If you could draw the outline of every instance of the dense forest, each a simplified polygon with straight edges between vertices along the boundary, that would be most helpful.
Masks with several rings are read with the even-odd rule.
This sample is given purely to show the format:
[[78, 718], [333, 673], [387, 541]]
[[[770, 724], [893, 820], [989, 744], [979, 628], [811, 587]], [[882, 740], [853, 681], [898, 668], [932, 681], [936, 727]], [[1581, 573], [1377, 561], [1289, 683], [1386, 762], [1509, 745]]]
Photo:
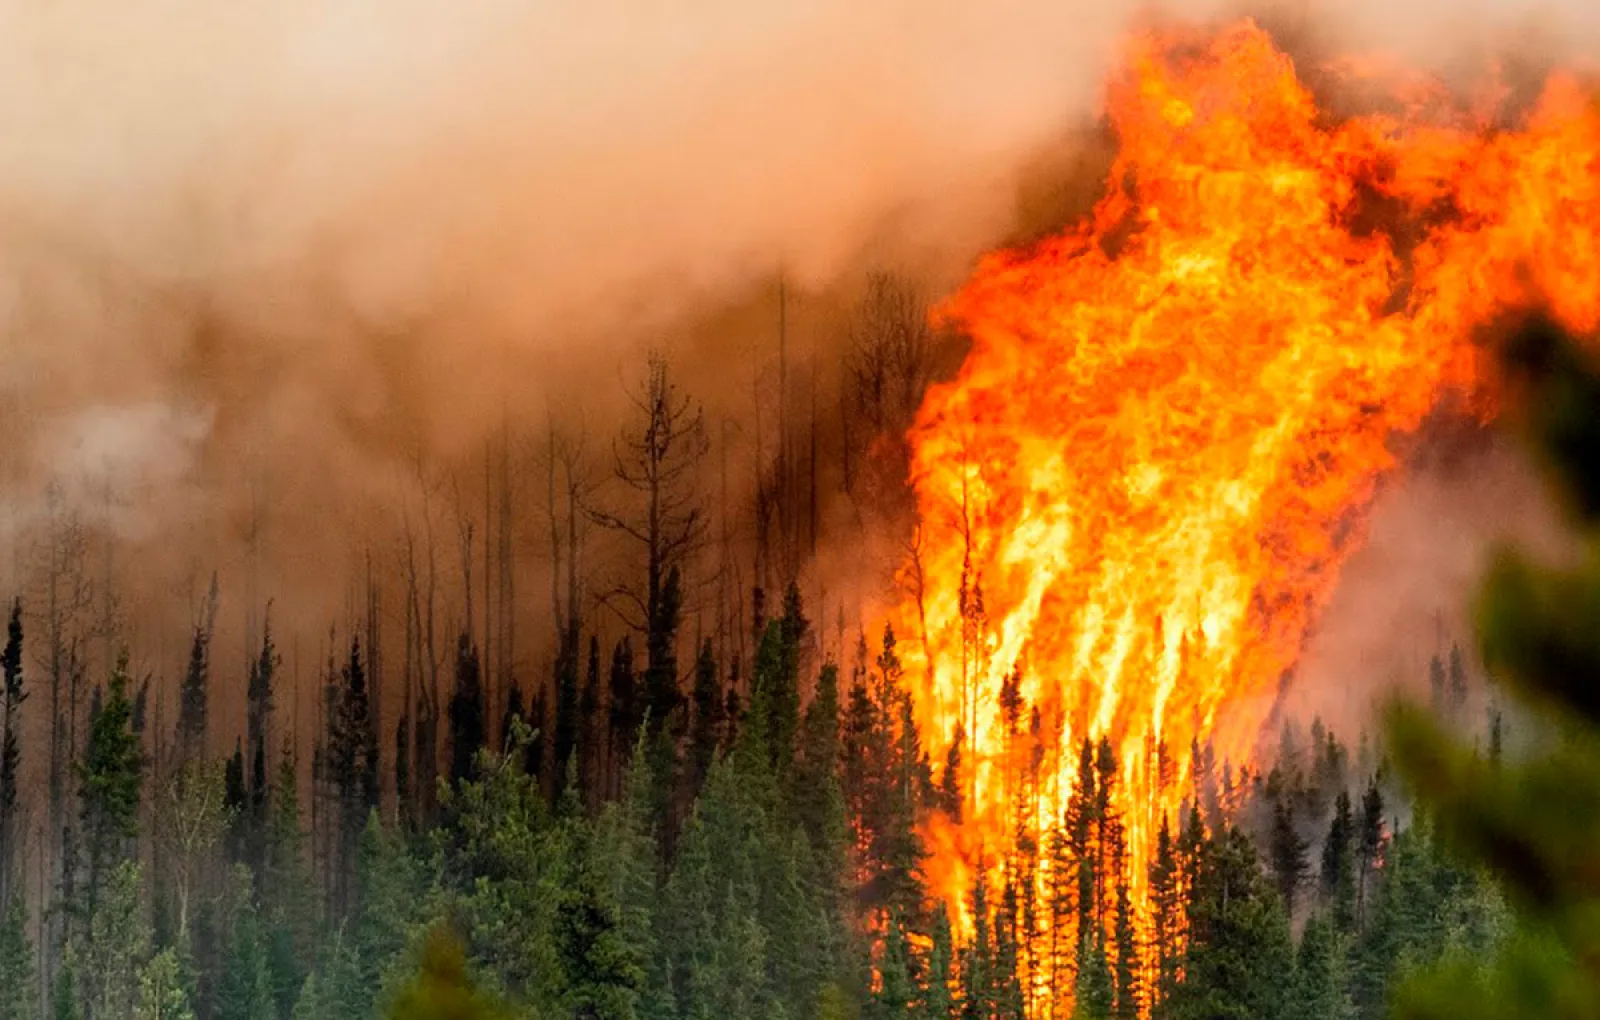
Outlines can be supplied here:
[[[1441, 647], [1429, 667], [1430, 717], [1468, 741], [1439, 773], [1446, 737], [1414, 717], [1398, 770], [1383, 731], [1343, 738], [1318, 721], [1281, 720], [1250, 763], [1195, 746], [1196, 769], [1138, 874], [1117, 804], [1118, 760], [1108, 741], [1083, 741], [1075, 787], [1061, 817], [1030, 821], [1040, 837], [978, 862], [958, 903], [933, 895], [927, 819], [960, 815], [961, 742], [919, 732], [895, 634], [839, 619], [830, 643], [796, 582], [744, 591], [737, 638], [687, 630], [685, 565], [708, 520], [683, 483], [700, 447], [695, 409], [654, 362], [636, 421], [619, 435], [616, 470], [644, 512], [560, 504], [560, 457], [550, 460], [555, 652], [542, 680], [492, 686], [482, 641], [512, 639], [465, 609], [445, 655], [419, 654], [437, 631], [423, 590], [405, 589], [404, 703], [380, 714], [382, 647], [375, 614], [335, 633], [317, 677], [317, 729], [309, 740], [280, 721], [294, 692], [267, 605], [247, 669], [232, 671], [213, 661], [218, 584], [205, 595], [177, 686], [176, 719], [165, 719], [115, 636], [60, 626], [80, 591], [48, 586], [11, 606], [0, 711], [0, 1019], [335, 1020], [364, 1017], [797, 1018], [1381, 1018], [1416, 976], [1442, 966], [1482, 977], [1481, 962], [1526, 937], [1514, 903], [1470, 852], [1457, 801], [1412, 800], [1410, 783], [1439, 774], [1490, 782], [1519, 774], [1496, 689], [1474, 677], [1461, 647]], [[641, 584], [614, 594], [635, 622], [603, 642], [607, 595], [588, 593], [564, 534], [581, 519], [634, 547]], [[242, 727], [218, 718], [224, 692], [242, 695]], [[48, 726], [23, 726], [24, 710], [44, 702]], [[1018, 735], [1030, 706], [1007, 706]], [[104, 670], [88, 646], [105, 637]]]
[[[809, 661], [805, 609], [793, 588], [772, 618], [757, 618], [760, 640], [745, 700], [704, 643], [687, 694], [635, 667], [623, 643], [606, 664], [595, 641], [562, 689], [548, 736], [513, 710], [497, 734], [487, 732], [473, 647], [459, 646], [454, 690], [440, 735], [446, 764], [427, 798], [403, 768], [381, 776], [361, 638], [326, 669], [327, 726], [315, 749], [314, 787], [300, 790], [292, 748], [267, 747], [279, 662], [269, 634], [249, 675], [249, 740], [224, 761], [186, 753], [159, 771], [148, 762], [149, 725], [124, 668], [95, 686], [82, 751], [68, 766], [70, 862], [50, 903], [45, 951], [36, 955], [18, 874], [16, 765], [27, 749], [6, 730], [3, 829], [8, 860], [2, 1016], [111, 1017], [365, 1017], [403, 997], [418, 949], [437, 928], [458, 934], [480, 985], [533, 1016], [1042, 1016], [1069, 997], [1081, 1017], [1382, 1017], [1395, 977], [1445, 954], [1483, 954], [1506, 934], [1507, 910], [1488, 880], [1442, 854], [1424, 814], [1401, 822], [1386, 770], [1365, 740], [1356, 754], [1323, 728], [1288, 725], [1264, 766], [1202, 771], [1187, 815], [1163, 830], [1148, 876], [1155, 912], [1147, 932], [1131, 916], [1124, 837], [1109, 805], [1118, 770], [1109, 744], [1084, 745], [1079, 789], [1047, 840], [1060, 877], [1041, 899], [1016, 860], [991, 862], [971, 890], [972, 935], [957, 939], [946, 906], [929, 901], [918, 818], [946, 806], [958, 761], [935, 770], [913, 723], [892, 632], [845, 664]], [[203, 746], [209, 675], [201, 632], [173, 741]], [[14, 609], [4, 658], [8, 716], [28, 697], [23, 615]], [[1468, 693], [1459, 651], [1434, 665], [1443, 711], [1457, 711]], [[1069, 914], [1086, 935], [1077, 945], [1058, 944]], [[1483, 753], [1493, 762], [1501, 752], [1498, 720]]]

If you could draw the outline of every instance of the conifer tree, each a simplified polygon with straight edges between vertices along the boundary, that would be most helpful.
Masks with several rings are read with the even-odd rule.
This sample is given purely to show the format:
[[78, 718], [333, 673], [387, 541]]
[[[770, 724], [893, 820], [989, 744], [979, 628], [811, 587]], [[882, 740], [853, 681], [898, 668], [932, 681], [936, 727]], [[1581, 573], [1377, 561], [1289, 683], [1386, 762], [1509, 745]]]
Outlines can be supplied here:
[[0, 918], [0, 1020], [35, 1020], [35, 962], [33, 950], [27, 934], [27, 914], [21, 895], [12, 898]]
[[178, 744], [181, 752], [187, 759], [204, 753], [208, 727], [210, 665], [210, 653], [214, 632], [218, 598], [218, 578], [213, 572], [209, 589], [193, 631], [188, 663], [180, 693], [178, 728]]
[[1345, 938], [1331, 917], [1319, 913], [1308, 920], [1296, 955], [1292, 985], [1285, 1015], [1292, 1020], [1354, 1020], [1357, 1012], [1348, 987]]
[[1374, 871], [1380, 862], [1386, 841], [1384, 821], [1384, 799], [1375, 778], [1368, 785], [1363, 797], [1357, 839], [1357, 881], [1356, 914], [1358, 925], [1364, 926], [1366, 922], [1369, 885]]
[[474, 759], [480, 749], [485, 746], [486, 728], [481, 671], [478, 650], [469, 633], [463, 629], [458, 638], [455, 671], [455, 686], [448, 708], [451, 749], [450, 779], [455, 784], [470, 777]]
[[1154, 963], [1154, 984], [1150, 992], [1152, 1013], [1158, 1015], [1159, 1007], [1170, 995], [1178, 979], [1181, 957], [1179, 948], [1183, 921], [1178, 857], [1167, 818], [1163, 816], [1157, 838], [1156, 853], [1150, 869], [1151, 934]]
[[891, 918], [885, 935], [877, 985], [872, 997], [872, 1008], [868, 1020], [898, 1020], [909, 1016], [915, 993], [911, 974], [910, 949], [904, 930], [896, 919]]
[[1115, 952], [1113, 1016], [1121, 1020], [1136, 1020], [1140, 1017], [1143, 994], [1140, 948], [1134, 921], [1127, 880], [1124, 876], [1118, 883], [1114, 916], [1114, 940]]
[[1073, 1020], [1109, 1020], [1113, 1015], [1115, 992], [1113, 977], [1107, 961], [1103, 941], [1098, 932], [1090, 931], [1080, 939], [1075, 970], [1076, 976], [1073, 1001], [1074, 1005]]
[[6, 643], [0, 654], [0, 722], [0, 911], [8, 910], [18, 885], [20, 864], [21, 810], [19, 787], [21, 752], [22, 706], [27, 696], [24, 689], [22, 665], [23, 633], [20, 601], [14, 601], [8, 622]]
[[1299, 891], [1309, 872], [1309, 845], [1299, 834], [1296, 828], [1291, 807], [1283, 796], [1273, 798], [1269, 851], [1274, 877], [1287, 914], [1293, 915]]
[[233, 928], [222, 967], [216, 1001], [215, 1020], [277, 1020], [279, 1005], [273, 984], [267, 940], [254, 906], [246, 902], [235, 913]]
[[127, 653], [122, 652], [91, 718], [83, 759], [76, 764], [85, 859], [82, 913], [91, 925], [95, 919], [105, 881], [118, 862], [130, 856], [136, 831], [143, 774], [143, 759], [137, 736], [130, 729], [132, 705], [128, 699]]
[[331, 706], [327, 744], [327, 770], [334, 794], [336, 813], [337, 860], [334, 864], [333, 912], [341, 915], [350, 909], [358, 847], [369, 813], [378, 806], [378, 772], [377, 737], [372, 716], [366, 670], [359, 637], [353, 637], [347, 659], [335, 673], [330, 664]]
[[1349, 932], [1354, 922], [1355, 898], [1355, 871], [1354, 822], [1351, 800], [1347, 791], [1341, 789], [1336, 797], [1334, 813], [1321, 852], [1319, 887], [1324, 902], [1332, 906], [1332, 921], [1341, 932]]
[[691, 793], [697, 795], [703, 784], [721, 743], [725, 700], [711, 639], [707, 638], [702, 642], [695, 666], [695, 677], [692, 693], [692, 717], [689, 756], [689, 780]]
[[954, 1003], [952, 992], [954, 959], [953, 938], [948, 913], [943, 903], [935, 905], [931, 928], [931, 941], [928, 959], [927, 977], [921, 1007], [917, 1014], [920, 1020], [954, 1020]]
[[[260, 653], [251, 661], [247, 687], [247, 734], [249, 757], [249, 827], [246, 860], [258, 875], [262, 872], [265, 834], [268, 824], [268, 801], [274, 777], [269, 768], [269, 747], [276, 681], [281, 659], [272, 640], [271, 603], [266, 610]], [[407, 755], [396, 753], [397, 769]], [[400, 803], [406, 802], [402, 794]]]

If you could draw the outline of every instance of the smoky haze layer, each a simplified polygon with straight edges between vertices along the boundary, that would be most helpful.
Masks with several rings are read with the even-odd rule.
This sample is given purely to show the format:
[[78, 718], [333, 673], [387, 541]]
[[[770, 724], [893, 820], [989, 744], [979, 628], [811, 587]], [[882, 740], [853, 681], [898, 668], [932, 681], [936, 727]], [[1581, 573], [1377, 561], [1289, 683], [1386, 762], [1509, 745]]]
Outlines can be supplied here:
[[[734, 492], [742, 499], [772, 440], [758, 444], [748, 411], [772, 391], [771, 283], [781, 266], [796, 298], [790, 322], [802, 354], [825, 366], [848, 336], [837, 317], [806, 311], [837, 306], [865, 267], [895, 265], [936, 296], [986, 248], [1057, 226], [1074, 202], [1039, 184], [1071, 165], [1079, 132], [1091, 127], [1119, 38], [1144, 17], [1237, 14], [1234, 4], [1003, 0], [596, 3], [295, 0], [270, 5], [0, 1], [0, 404], [4, 591], [36, 591], [39, 533], [62, 504], [109, 524], [118, 545], [96, 568], [115, 581], [130, 628], [162, 634], [160, 658], [178, 660], [207, 572], [221, 570], [232, 606], [276, 596], [309, 623], [354, 616], [352, 590], [368, 556], [391, 562], [397, 521], [429, 522], [423, 495], [456, 508], [477, 498], [417, 465], [469, 461], [511, 420], [523, 436], [552, 418], [582, 421], [601, 460], [645, 346], [667, 346], [687, 387], [720, 418], [737, 418]], [[1595, 38], [1597, 17], [1576, 1], [1536, 9], [1504, 0], [1475, 6], [1340, 5], [1336, 17], [1293, 5], [1303, 30], [1356, 49], [1380, 45], [1441, 67], [1496, 40], [1561, 56]], [[513, 474], [533, 469], [533, 452], [518, 447]], [[522, 536], [516, 554], [536, 557], [539, 539]], [[517, 499], [533, 500], [540, 481], [524, 479]], [[440, 510], [441, 543], [456, 525]]]

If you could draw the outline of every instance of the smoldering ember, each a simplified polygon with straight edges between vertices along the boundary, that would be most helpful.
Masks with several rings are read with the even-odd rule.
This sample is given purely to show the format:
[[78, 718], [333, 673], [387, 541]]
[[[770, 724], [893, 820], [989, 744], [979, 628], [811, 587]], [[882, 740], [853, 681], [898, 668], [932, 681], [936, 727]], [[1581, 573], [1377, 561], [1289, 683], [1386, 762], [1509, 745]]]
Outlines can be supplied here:
[[0, 1020], [705, 1020], [1224, 1020], [1600, 1017], [1600, 645], [1600, 76], [1600, 16], [1581, 3], [1402, 11], [1312, 4], [802, 4], [386, 5], [298, 2], [245, 11], [176, 0], [131, 9], [1, 1], [0, 122], [10, 150], [0, 165], [0, 547]]

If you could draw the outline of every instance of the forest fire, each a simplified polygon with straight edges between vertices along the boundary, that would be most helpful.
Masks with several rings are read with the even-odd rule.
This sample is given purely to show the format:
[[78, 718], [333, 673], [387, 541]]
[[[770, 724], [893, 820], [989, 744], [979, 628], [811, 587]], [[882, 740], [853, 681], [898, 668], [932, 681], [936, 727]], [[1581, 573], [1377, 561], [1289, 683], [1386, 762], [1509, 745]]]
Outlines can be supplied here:
[[1213, 741], [1217, 760], [1246, 761], [1278, 680], [1293, 665], [1346, 556], [1361, 539], [1364, 512], [1405, 437], [1445, 400], [1488, 412], [1492, 398], [1474, 331], [1499, 316], [1538, 304], [1580, 333], [1600, 327], [1600, 112], [1576, 80], [1553, 77], [1530, 109], [1508, 111], [1502, 89], [1486, 101], [1456, 102], [1443, 86], [1393, 88], [1385, 112], [1332, 119], [1263, 29], [1246, 22], [1220, 32], [1164, 32], [1136, 38], [1106, 104], [1120, 147], [1105, 194], [1088, 221], [1030, 250], [991, 255], [938, 314], [970, 335], [974, 346], [958, 378], [929, 392], [912, 439], [922, 533], [904, 578], [911, 594], [898, 619], [914, 684], [917, 715], [935, 753], [960, 740], [964, 807], [954, 836], [943, 818], [929, 875], [952, 906], [966, 899], [973, 867], [1013, 854], [1044, 884], [1050, 831], [1061, 824], [1086, 740], [1108, 739], [1117, 764], [1112, 804], [1127, 833], [1127, 881], [1138, 904], [1161, 819], [1172, 822], [1193, 788], [1191, 749]]

